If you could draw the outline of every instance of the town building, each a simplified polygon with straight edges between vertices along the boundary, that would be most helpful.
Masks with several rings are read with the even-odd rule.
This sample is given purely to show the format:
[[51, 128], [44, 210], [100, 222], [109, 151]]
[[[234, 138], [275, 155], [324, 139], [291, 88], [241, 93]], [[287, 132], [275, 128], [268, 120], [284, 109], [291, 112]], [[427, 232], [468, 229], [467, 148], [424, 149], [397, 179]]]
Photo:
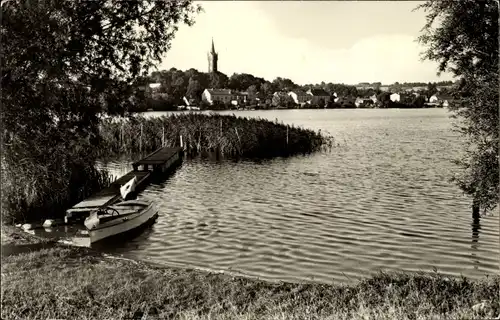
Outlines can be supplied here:
[[318, 104], [321, 99], [325, 104], [328, 103], [328, 102], [330, 98], [330, 94], [323, 89], [309, 89], [307, 92], [307, 93], [310, 97], [309, 103], [314, 104]]
[[227, 104], [240, 105], [249, 102], [249, 97], [248, 93], [244, 92], [239, 92], [233, 91], [229, 89], [205, 89], [202, 94], [202, 101], [211, 105], [218, 103]]
[[139, 91], [143, 91], [146, 97], [156, 99], [166, 99], [168, 96], [168, 94], [162, 91], [161, 83], [151, 83], [139, 86], [138, 87]]
[[390, 100], [393, 102], [399, 102], [401, 98], [400, 94], [396, 93], [394, 93], [390, 95]]
[[302, 105], [306, 103], [310, 100], [310, 95], [309, 95], [305, 92], [301, 90], [293, 90], [295, 91], [291, 91], [288, 93], [292, 98], [294, 100], [295, 104]]
[[433, 95], [429, 98], [429, 105], [439, 105], [444, 107], [448, 107], [450, 102], [453, 98], [451, 95], [443, 94], [438, 94], [440, 93]]
[[355, 106], [359, 108], [360, 107], [366, 107], [374, 105], [376, 101], [374, 101], [370, 98], [367, 98], [357, 97], [354, 102]]
[[217, 102], [227, 104], [231, 102], [231, 90], [227, 89], [205, 89], [202, 94], [202, 101], [212, 105]]

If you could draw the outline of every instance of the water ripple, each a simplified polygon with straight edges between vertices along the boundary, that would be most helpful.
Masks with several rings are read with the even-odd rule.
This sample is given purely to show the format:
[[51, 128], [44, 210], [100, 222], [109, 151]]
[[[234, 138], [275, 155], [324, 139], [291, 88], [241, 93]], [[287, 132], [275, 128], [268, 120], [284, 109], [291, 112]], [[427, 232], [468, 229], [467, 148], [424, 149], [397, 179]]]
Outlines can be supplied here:
[[[331, 153], [325, 153], [266, 161], [261, 163], [199, 160], [188, 161], [166, 182], [148, 187], [139, 197], [158, 202], [161, 214], [148, 236], [134, 239], [113, 250], [137, 258], [146, 258], [172, 266], [188, 266], [229, 271], [270, 280], [338, 282], [348, 282], [382, 270], [430, 271], [435, 267], [447, 275], [466, 275], [473, 278], [497, 272], [498, 262], [498, 216], [483, 217], [479, 228], [471, 225], [469, 201], [449, 180], [454, 169], [450, 161], [459, 154], [460, 140], [450, 132], [451, 125], [444, 110], [440, 109], [421, 110], [312, 110], [297, 112], [284, 111], [240, 113], [244, 116], [278, 117], [284, 122], [329, 132], [347, 144], [347, 148], [334, 149]], [[122, 161], [103, 165], [118, 175], [127, 172], [127, 163]]]

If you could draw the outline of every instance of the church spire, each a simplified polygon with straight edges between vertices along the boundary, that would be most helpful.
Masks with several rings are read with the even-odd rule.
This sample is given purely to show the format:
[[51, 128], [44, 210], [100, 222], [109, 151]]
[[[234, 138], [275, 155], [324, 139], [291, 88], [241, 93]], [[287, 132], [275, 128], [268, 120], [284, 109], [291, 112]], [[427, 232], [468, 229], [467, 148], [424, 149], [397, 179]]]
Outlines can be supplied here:
[[213, 37], [212, 38], [212, 43], [211, 50], [208, 54], [208, 71], [211, 73], [217, 73], [218, 71], [218, 64], [217, 66], [218, 59], [218, 55], [215, 51], [215, 47]]

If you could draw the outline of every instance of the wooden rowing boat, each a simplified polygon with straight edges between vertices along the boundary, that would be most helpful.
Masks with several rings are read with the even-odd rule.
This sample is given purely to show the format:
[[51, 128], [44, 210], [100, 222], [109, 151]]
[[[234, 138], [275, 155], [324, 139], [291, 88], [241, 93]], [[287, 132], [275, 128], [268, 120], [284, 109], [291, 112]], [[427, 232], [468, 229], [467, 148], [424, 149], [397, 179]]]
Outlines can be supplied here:
[[96, 210], [92, 211], [90, 215], [86, 218], [84, 223], [89, 232], [91, 243], [94, 243], [110, 237], [134, 230], [144, 225], [158, 217], [158, 211], [155, 205], [151, 202], [136, 200], [128, 200]]

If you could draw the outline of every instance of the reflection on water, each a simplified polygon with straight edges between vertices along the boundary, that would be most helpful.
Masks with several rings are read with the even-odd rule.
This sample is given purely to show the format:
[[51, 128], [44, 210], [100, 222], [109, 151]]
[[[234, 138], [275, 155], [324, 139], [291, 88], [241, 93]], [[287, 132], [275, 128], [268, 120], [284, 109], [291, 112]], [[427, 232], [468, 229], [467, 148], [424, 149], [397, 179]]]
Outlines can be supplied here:
[[40, 237], [51, 239], [55, 241], [59, 241], [66, 244], [83, 247], [90, 247], [91, 245], [89, 236], [88, 232], [82, 224], [81, 226], [77, 225], [63, 225], [51, 227], [33, 229], [28, 231], [29, 232]]
[[480, 224], [480, 220], [479, 216], [474, 216], [473, 219], [471, 226], [472, 226], [472, 245], [471, 243], [472, 254], [474, 265], [475, 270], [479, 269], [479, 265], [480, 263], [477, 257], [478, 246], [479, 240], [479, 232], [481, 228]]
[[55, 244], [51, 243], [39, 243], [35, 244], [23, 244], [19, 245], [19, 244], [15, 245], [11, 244], [3, 245], [1, 247], [1, 253], [2, 257], [17, 255], [22, 253], [26, 253], [38, 251], [44, 249], [50, 248]]
[[[498, 242], [498, 216], [487, 217], [472, 224], [472, 243], [470, 202], [449, 179], [455, 168], [451, 161], [459, 154], [460, 141], [451, 131], [450, 121], [445, 109], [403, 110], [299, 110], [238, 112], [244, 116], [256, 116], [329, 132], [346, 146], [331, 152], [258, 162], [196, 160], [188, 161], [167, 181], [149, 186], [138, 198], [156, 201], [161, 213], [156, 223], [139, 236], [106, 249], [134, 258], [148, 259], [169, 265], [197, 267], [215, 270], [226, 270], [267, 279], [294, 280], [312, 280], [324, 282], [355, 280], [381, 270], [431, 271], [434, 267], [446, 274], [479, 277], [497, 272]], [[102, 165], [119, 176], [131, 169], [126, 160]]]

